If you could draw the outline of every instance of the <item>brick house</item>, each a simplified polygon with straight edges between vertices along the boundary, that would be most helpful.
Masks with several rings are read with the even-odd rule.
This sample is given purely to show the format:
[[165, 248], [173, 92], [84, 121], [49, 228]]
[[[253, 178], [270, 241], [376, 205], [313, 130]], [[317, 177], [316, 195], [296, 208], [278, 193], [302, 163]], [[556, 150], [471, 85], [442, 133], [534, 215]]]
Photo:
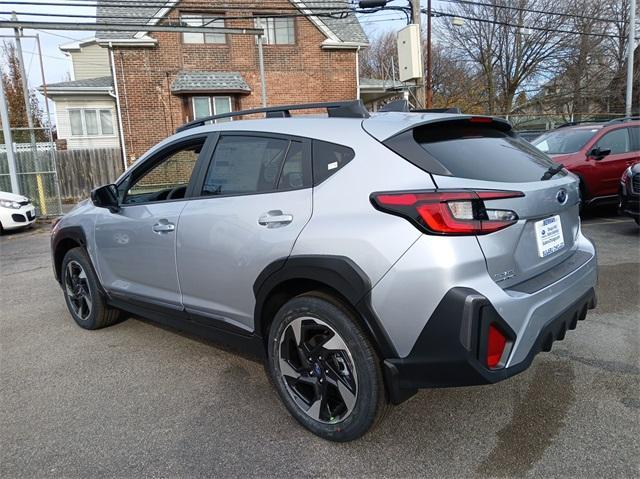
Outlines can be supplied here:
[[[96, 42], [109, 51], [109, 60], [123, 149], [129, 162], [141, 155], [144, 151], [173, 132], [177, 126], [195, 118], [216, 113], [261, 106], [261, 88], [256, 37], [251, 35], [153, 32], [97, 32]], [[313, 9], [300, 1], [280, 0], [254, 3], [254, 8], [248, 7], [246, 0], [225, 2], [218, 13], [214, 1], [204, 14], [201, 0], [168, 1], [165, 8], [127, 8], [110, 6], [108, 2], [98, 2], [98, 17], [120, 18], [119, 22], [140, 23], [139, 17], [153, 18], [149, 24], [181, 21], [193, 25], [201, 25], [205, 22], [229, 28], [263, 28], [265, 32], [263, 51], [268, 105], [353, 99], [359, 96], [358, 73], [358, 50], [367, 46], [367, 38], [354, 14], [341, 19], [322, 16], [327, 7], [336, 8], [336, 2], [313, 2]], [[298, 15], [278, 18], [260, 16], [275, 13]], [[234, 2], [243, 8], [233, 9]]]

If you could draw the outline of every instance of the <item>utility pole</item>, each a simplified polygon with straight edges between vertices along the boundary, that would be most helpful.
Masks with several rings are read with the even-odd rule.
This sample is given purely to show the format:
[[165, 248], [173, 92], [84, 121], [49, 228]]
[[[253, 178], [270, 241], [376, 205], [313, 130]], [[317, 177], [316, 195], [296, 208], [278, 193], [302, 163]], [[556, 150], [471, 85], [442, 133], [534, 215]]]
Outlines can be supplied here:
[[432, 0], [427, 0], [427, 56], [426, 79], [426, 108], [432, 108], [433, 104], [432, 79], [432, 45], [431, 41], [432, 33], [432, 21], [431, 17], [432, 9]]
[[4, 85], [2, 81], [0, 81], [0, 119], [2, 123], [3, 131], [8, 163], [9, 171], [12, 193], [16, 194], [20, 194], [20, 190], [18, 181], [14, 150], [8, 109], [4, 89]]
[[[21, 32], [19, 28], [14, 28], [17, 57], [19, 65], [24, 99], [28, 124], [33, 151], [36, 152], [36, 141], [31, 109], [29, 94], [28, 82], [24, 64], [21, 41]], [[14, 11], [12, 15], [12, 20], [17, 21], [17, 17]]]
[[[31, 149], [32, 154], [36, 171], [36, 176], [39, 204], [40, 210], [40, 214], [47, 215], [47, 206], [44, 191], [44, 187], [40, 173], [40, 164], [38, 156], [36, 140], [29, 95], [28, 81], [23, 57], [21, 41], [21, 29], [16, 27], [14, 29], [17, 57], [19, 65], [28, 125], [30, 137]], [[17, 17], [14, 11], [12, 14], [12, 20], [17, 22]]]
[[628, 117], [632, 116], [632, 105], [633, 83], [634, 52], [635, 46], [635, 31], [636, 9], [636, 0], [631, 0], [630, 5], [628, 40], [628, 53], [627, 64], [626, 87], [625, 115]]
[[[420, 0], [410, 0], [412, 16], [411, 23], [418, 25], [418, 30], [422, 33], [421, 18], [421, 9]], [[425, 100], [424, 75], [423, 71], [423, 76], [415, 80], [416, 84], [416, 94], [415, 96], [419, 105], [416, 105], [420, 108], [423, 108], [426, 104]], [[428, 51], [429, 53], [430, 46], [428, 46]]]

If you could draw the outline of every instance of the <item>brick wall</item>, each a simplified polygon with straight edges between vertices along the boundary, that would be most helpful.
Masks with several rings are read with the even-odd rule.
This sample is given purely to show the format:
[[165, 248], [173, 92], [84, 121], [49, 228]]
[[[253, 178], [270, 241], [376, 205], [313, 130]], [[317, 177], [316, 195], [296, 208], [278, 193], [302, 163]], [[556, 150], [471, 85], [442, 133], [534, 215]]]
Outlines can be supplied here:
[[[235, 71], [240, 73], [251, 89], [250, 95], [235, 95], [234, 109], [243, 109], [261, 106], [261, 91], [258, 62], [258, 55], [255, 37], [247, 35], [226, 35], [226, 44], [183, 44], [181, 33], [150, 33], [159, 43], [154, 47], [114, 47], [114, 56], [122, 114], [123, 128], [129, 161], [139, 156], [150, 147], [172, 133], [176, 127], [191, 119], [190, 96], [171, 94], [170, 87], [178, 72], [183, 70], [206, 71]], [[268, 105], [344, 100], [353, 99], [357, 96], [356, 65], [356, 52], [352, 50], [321, 50], [321, 43], [327, 38], [308, 18], [296, 17], [295, 22], [295, 45], [264, 45], [264, 56]], [[196, 9], [189, 10], [189, 3], [197, 0], [183, 0], [178, 9], [171, 10], [167, 18], [177, 19], [181, 13], [197, 13]], [[227, 27], [254, 27], [253, 21], [245, 19], [230, 19], [225, 22]], [[254, 10], [228, 10], [226, 16], [246, 16], [251, 13], [260, 13], [260, 2]], [[291, 4], [285, 1], [281, 5], [291, 12]], [[277, 2], [270, 1], [272, 8]]]

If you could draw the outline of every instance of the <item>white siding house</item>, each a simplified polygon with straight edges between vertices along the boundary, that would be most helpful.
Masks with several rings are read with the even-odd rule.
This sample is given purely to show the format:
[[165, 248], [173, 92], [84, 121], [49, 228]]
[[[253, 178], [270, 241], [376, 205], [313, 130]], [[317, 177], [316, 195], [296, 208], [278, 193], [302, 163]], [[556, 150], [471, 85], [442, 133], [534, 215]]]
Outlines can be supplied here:
[[[108, 50], [98, 45], [94, 38], [63, 45], [58, 47], [71, 58], [71, 81], [46, 85], [46, 94], [54, 103], [58, 139], [66, 140], [68, 149], [106, 148], [120, 148], [120, 141], [114, 89], [110, 69]], [[38, 90], [43, 94], [45, 89], [42, 85]]]

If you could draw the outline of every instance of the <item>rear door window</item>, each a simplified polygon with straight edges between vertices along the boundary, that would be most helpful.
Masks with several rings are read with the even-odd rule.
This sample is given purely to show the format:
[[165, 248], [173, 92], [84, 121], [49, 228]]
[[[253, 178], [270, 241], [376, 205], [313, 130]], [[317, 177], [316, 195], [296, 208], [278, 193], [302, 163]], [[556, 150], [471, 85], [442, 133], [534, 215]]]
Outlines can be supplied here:
[[311, 183], [310, 160], [302, 142], [286, 138], [246, 135], [228, 135], [223, 134], [217, 142], [212, 160], [205, 175], [201, 196], [210, 196], [253, 194], [310, 187]]
[[598, 141], [596, 146], [602, 150], [611, 150], [611, 154], [620, 154], [632, 151], [629, 130], [626, 128], [620, 128], [607, 133]]
[[473, 124], [465, 120], [424, 125], [414, 130], [414, 139], [427, 153], [446, 168], [453, 176], [479, 180], [505, 182], [527, 182], [540, 180], [548, 168], [555, 165], [546, 155], [510, 131], [502, 131], [492, 124]]

